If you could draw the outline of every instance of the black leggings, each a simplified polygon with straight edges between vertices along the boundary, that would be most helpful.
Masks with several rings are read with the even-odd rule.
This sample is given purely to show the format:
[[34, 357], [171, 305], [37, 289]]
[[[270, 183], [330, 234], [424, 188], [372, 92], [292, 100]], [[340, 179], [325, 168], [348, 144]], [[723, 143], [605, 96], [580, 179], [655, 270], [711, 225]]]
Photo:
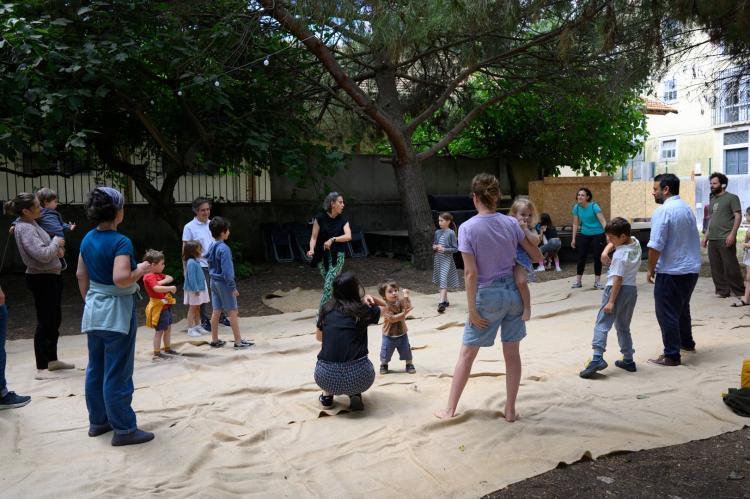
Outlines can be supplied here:
[[594, 235], [585, 235], [578, 233], [575, 240], [578, 257], [577, 264], [577, 275], [583, 275], [584, 270], [590, 247], [594, 254], [594, 268], [595, 276], [601, 276], [602, 270], [601, 255], [606, 245], [605, 233]]
[[34, 338], [34, 346], [37, 369], [47, 369], [49, 361], [58, 360], [57, 353], [57, 347], [59, 335], [59, 329], [61, 322], [61, 303], [63, 287], [62, 277], [58, 274], [26, 274], [26, 283], [33, 296], [36, 312], [37, 323]]

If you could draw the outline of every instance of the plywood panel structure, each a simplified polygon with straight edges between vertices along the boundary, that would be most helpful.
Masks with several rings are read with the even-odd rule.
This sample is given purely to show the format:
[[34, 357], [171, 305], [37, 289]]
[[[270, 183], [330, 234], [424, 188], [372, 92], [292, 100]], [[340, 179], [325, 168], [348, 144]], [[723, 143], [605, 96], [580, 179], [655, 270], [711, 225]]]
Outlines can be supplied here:
[[553, 223], [557, 226], [572, 225], [572, 215], [571, 211], [576, 201], [576, 193], [582, 187], [586, 187], [592, 191], [593, 199], [601, 207], [606, 219], [610, 218], [611, 203], [610, 188], [614, 178], [608, 176], [598, 176], [594, 177], [546, 177], [542, 180], [529, 182], [529, 196], [534, 203], [540, 213], [545, 212], [549, 214]]
[[[632, 221], [637, 218], [650, 218], [657, 207], [652, 195], [653, 181], [615, 181], [608, 175], [598, 177], [546, 177], [542, 180], [529, 182], [529, 195], [540, 213], [545, 212], [549, 214], [554, 224], [558, 226], [572, 225], [572, 208], [575, 203], [575, 195], [580, 187], [587, 187], [592, 191], [593, 199], [600, 205], [607, 221], [618, 215]], [[680, 196], [691, 208], [695, 209], [695, 180], [680, 180]]]

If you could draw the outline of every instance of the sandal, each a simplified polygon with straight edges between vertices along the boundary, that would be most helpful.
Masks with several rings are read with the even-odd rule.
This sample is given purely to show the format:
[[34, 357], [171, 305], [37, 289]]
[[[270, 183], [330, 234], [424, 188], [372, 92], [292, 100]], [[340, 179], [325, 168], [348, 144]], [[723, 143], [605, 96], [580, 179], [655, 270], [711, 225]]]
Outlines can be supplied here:
[[322, 406], [328, 408], [332, 406], [333, 404], [333, 395], [326, 395], [322, 394], [319, 396], [319, 400]]
[[734, 308], [748, 306], [750, 305], [750, 303], [746, 302], [742, 299], [740, 297], [739, 301], [732, 304], [731, 307], [736, 307]]
[[216, 340], [218, 341], [213, 341], [208, 344], [212, 347], [215, 348], [223, 347], [226, 343], [224, 340]]

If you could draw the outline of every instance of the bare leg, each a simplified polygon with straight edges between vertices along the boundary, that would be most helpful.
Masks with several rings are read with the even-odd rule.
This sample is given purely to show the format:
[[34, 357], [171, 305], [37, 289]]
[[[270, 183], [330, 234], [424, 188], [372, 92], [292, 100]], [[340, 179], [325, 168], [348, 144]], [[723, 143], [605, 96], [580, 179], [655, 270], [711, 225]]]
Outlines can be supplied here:
[[153, 338], [153, 356], [155, 361], [157, 357], [158, 357], [161, 349], [161, 344], [163, 333], [163, 331], [156, 331]]
[[187, 319], [188, 321], [188, 327], [190, 328], [194, 327], [199, 324], [199, 316], [198, 318], [199, 310], [199, 306], [194, 305], [190, 305], [188, 309]]
[[447, 298], [448, 294], [448, 290], [444, 288], [442, 289], [440, 289], [440, 302], [446, 302], [449, 300]]
[[238, 321], [238, 310], [234, 309], [229, 311], [227, 315], [229, 319], [235, 343], [239, 343], [242, 339], [240, 335], [240, 331]]
[[165, 351], [171, 349], [171, 324], [164, 332], [163, 337], [163, 341], [164, 349]]
[[213, 309], [210, 321], [211, 325], [211, 337], [213, 343], [219, 340], [218, 328], [219, 324], [219, 320], [221, 313], [221, 309]]
[[478, 347], [462, 345], [457, 363], [455, 367], [450, 390], [448, 404], [446, 408], [435, 412], [435, 416], [441, 419], [445, 419], [453, 417], [455, 413], [459, 399], [466, 385], [474, 361], [480, 348]]
[[522, 366], [519, 349], [521, 342], [508, 342], [503, 344], [503, 353], [506, 366], [506, 392], [505, 419], [509, 422], [514, 422], [517, 418], [515, 407], [516, 400], [519, 389], [522, 370]]
[[522, 321], [529, 321], [531, 313], [530, 294], [528, 286], [528, 271], [520, 265], [514, 265], [514, 279], [522, 299], [523, 305], [523, 310]]

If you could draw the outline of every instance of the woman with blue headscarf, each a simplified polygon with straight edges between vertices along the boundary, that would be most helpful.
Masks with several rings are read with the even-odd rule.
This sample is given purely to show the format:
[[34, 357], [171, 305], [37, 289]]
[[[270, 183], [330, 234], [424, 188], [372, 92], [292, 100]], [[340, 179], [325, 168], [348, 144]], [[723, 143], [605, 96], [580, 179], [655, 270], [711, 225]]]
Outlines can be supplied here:
[[117, 227], [124, 219], [124, 198], [120, 192], [110, 187], [98, 187], [89, 193], [86, 208], [88, 218], [97, 225], [82, 239], [76, 274], [81, 294], [85, 302], [81, 331], [88, 335], [88, 363], [86, 371], [85, 392], [90, 424], [88, 435], [94, 437], [113, 431], [112, 446], [139, 444], [152, 440], [155, 434], [137, 429], [136, 417], [131, 405], [134, 388], [132, 377], [133, 373], [137, 322], [135, 313], [137, 281], [152, 268], [149, 262], [136, 263], [133, 245], [129, 238], [117, 232]]

